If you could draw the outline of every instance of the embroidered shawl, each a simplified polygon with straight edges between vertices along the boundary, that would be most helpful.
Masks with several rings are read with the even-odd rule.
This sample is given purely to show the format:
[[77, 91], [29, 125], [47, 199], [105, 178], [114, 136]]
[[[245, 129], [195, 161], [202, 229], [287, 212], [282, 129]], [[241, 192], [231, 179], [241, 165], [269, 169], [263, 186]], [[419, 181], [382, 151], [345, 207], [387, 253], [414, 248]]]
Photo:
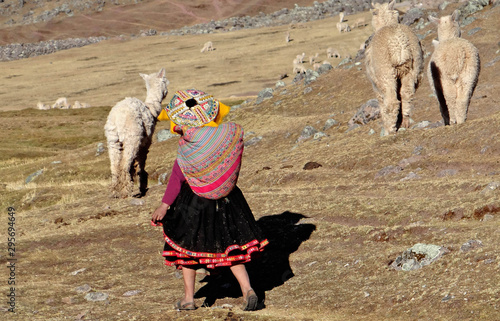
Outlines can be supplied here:
[[231, 122], [222, 124], [217, 127], [193, 127], [181, 126], [184, 133], [179, 141], [178, 154], [177, 160], [180, 168], [194, 193], [202, 197], [210, 199], [219, 199], [228, 195], [236, 184], [238, 177], [241, 164], [241, 158], [243, 150], [243, 128], [239, 125]]

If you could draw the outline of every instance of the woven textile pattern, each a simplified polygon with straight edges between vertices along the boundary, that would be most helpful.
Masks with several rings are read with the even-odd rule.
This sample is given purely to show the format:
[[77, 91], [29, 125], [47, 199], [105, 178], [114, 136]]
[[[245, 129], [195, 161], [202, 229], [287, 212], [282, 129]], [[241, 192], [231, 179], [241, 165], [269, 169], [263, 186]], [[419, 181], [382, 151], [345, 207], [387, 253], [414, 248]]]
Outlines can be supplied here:
[[182, 137], [179, 141], [178, 154], [178, 163], [186, 179], [194, 193], [200, 196], [210, 199], [219, 199], [228, 195], [237, 183], [241, 162], [241, 158], [243, 150], [243, 129], [240, 125], [233, 123], [225, 123], [215, 127], [196, 127], [186, 129]]
[[[214, 99], [213, 96], [194, 89], [189, 89], [187, 90], [177, 91], [166, 108], [169, 119], [178, 125], [185, 125], [194, 127], [198, 127], [213, 121], [217, 116], [219, 109], [219, 104], [218, 100]], [[191, 99], [195, 99], [198, 104], [189, 108], [185, 102]]]

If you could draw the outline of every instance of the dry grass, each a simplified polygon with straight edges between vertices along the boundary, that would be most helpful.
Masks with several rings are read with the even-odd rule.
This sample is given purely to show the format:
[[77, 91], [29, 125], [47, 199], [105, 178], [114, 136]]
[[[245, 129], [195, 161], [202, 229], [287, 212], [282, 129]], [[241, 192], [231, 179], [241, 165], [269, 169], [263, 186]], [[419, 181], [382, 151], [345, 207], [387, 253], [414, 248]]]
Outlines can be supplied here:
[[[106, 154], [95, 156], [96, 143], [104, 142], [103, 127], [109, 107], [98, 107], [84, 110], [8, 111], [0, 113], [8, 139], [0, 140], [1, 205], [16, 207], [18, 254], [17, 314], [6, 317], [21, 320], [52, 320], [73, 319], [82, 314], [84, 320], [343, 320], [498, 320], [500, 305], [500, 271], [498, 191], [482, 192], [489, 183], [499, 181], [499, 141], [500, 113], [497, 109], [499, 83], [492, 81], [498, 74], [498, 64], [484, 68], [465, 125], [422, 130], [413, 129], [385, 138], [368, 134], [369, 129], [381, 130], [377, 121], [347, 133], [347, 122], [361, 104], [374, 96], [363, 70], [335, 69], [311, 84], [312, 92], [303, 95], [304, 85], [287, 85], [286, 91], [259, 105], [246, 104], [230, 113], [229, 120], [243, 124], [248, 138], [262, 136], [260, 143], [246, 147], [239, 184], [260, 224], [268, 234], [271, 244], [261, 263], [249, 266], [254, 284], [265, 290], [266, 308], [251, 314], [239, 310], [240, 299], [230, 280], [198, 283], [200, 305], [206, 293], [211, 291], [222, 296], [213, 307], [186, 313], [175, 312], [171, 307], [182, 294], [182, 280], [176, 278], [174, 270], [163, 267], [161, 257], [162, 241], [160, 229], [149, 226], [150, 213], [159, 203], [165, 187], [156, 185], [157, 175], [169, 171], [176, 152], [176, 141], [153, 142], [146, 169], [150, 172], [150, 188], [141, 206], [108, 197], [109, 164]], [[143, 93], [143, 88], [135, 74], [158, 66], [145, 66], [142, 55], [131, 48], [171, 39], [148, 39], [124, 43], [107, 43], [58, 54], [57, 59], [72, 55], [72, 61], [85, 61], [85, 57], [100, 56], [119, 50], [123, 55], [113, 57], [115, 67], [109, 65], [110, 73], [120, 73], [121, 87]], [[433, 264], [412, 272], [396, 272], [387, 265], [405, 250], [417, 243], [431, 243], [447, 247], [451, 252]], [[481, 27], [483, 31], [475, 38], [486, 63], [495, 57], [496, 43], [488, 41], [500, 26], [500, 8], [475, 15], [479, 20], [467, 28]], [[417, 92], [414, 120], [440, 120], [437, 104], [425, 82]], [[337, 119], [341, 125], [326, 130], [327, 137], [295, 143], [306, 124], [320, 129], [328, 118]], [[110, 295], [109, 302], [88, 302], [74, 289], [84, 284]], [[181, 89], [188, 84], [180, 60], [165, 67], [175, 69], [170, 82]], [[222, 35], [231, 41], [239, 35], [251, 39], [268, 36], [273, 28]], [[382, 169], [409, 159], [410, 163], [401, 172], [377, 177]], [[471, 239], [480, 239], [484, 246], [471, 252], [460, 252], [461, 245]], [[109, 105], [125, 95], [118, 87], [108, 87]], [[175, 39], [177, 48], [188, 47], [203, 40], [184, 37]], [[249, 70], [241, 80], [249, 88], [262, 88], [248, 81], [260, 71]], [[275, 53], [268, 55], [261, 51], [257, 65], [282, 57]], [[31, 183], [24, 184], [25, 177], [43, 167], [44, 173]], [[308, 24], [306, 31], [311, 42], [316, 38], [316, 23]], [[323, 166], [313, 170], [301, 169], [310, 160]], [[79, 70], [82, 79], [100, 71]], [[143, 292], [127, 298], [122, 293], [137, 289]], [[132, 62], [138, 66], [127, 67], [130, 74], [117, 66]], [[418, 173], [419, 179], [402, 180], [411, 172]], [[28, 60], [32, 69], [42, 62], [36, 58]], [[226, 68], [224, 74], [213, 72], [226, 80], [231, 79]], [[221, 54], [231, 50], [220, 41], [223, 50], [213, 52]], [[456, 170], [455, 175], [443, 176], [443, 170]], [[69, 273], [82, 268], [87, 270], [75, 276]], [[423, 41], [428, 46], [435, 31]], [[224, 303], [234, 305], [232, 309], [222, 309]], [[209, 83], [205, 77], [194, 85]], [[160, 123], [158, 129], [168, 128], [168, 123]], [[0, 262], [5, 263], [7, 258], [2, 254]], [[6, 226], [5, 214], [0, 225]]]

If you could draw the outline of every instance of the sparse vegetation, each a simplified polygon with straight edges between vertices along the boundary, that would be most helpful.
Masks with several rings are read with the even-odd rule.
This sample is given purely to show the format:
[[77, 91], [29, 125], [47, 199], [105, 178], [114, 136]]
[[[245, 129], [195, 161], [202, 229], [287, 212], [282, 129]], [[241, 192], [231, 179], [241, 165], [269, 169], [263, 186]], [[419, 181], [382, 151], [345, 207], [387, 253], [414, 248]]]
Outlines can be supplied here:
[[[18, 88], [2, 106], [26, 109], [0, 112], [3, 136], [0, 142], [0, 201], [3, 211], [9, 206], [16, 207], [18, 260], [16, 315], [0, 311], [9, 320], [237, 320], [496, 320], [500, 312], [499, 188], [487, 188], [500, 180], [500, 161], [499, 61], [482, 69], [465, 124], [425, 129], [412, 128], [387, 137], [379, 137], [380, 122], [374, 122], [347, 132], [347, 123], [359, 106], [374, 96], [364, 70], [337, 68], [308, 85], [313, 90], [305, 95], [302, 83], [290, 84], [276, 91], [274, 97], [256, 105], [248, 102], [233, 110], [226, 119], [243, 125], [248, 139], [263, 136], [257, 144], [245, 147], [239, 184], [257, 219], [272, 240], [264, 264], [253, 266], [257, 285], [265, 290], [266, 308], [250, 313], [239, 311], [240, 299], [229, 279], [221, 278], [219, 283], [200, 279], [198, 306], [210, 291], [221, 295], [212, 308], [180, 313], [171, 308], [182, 294], [182, 280], [177, 278], [175, 270], [163, 267], [161, 230], [150, 226], [149, 217], [161, 199], [166, 186], [156, 184], [159, 175], [170, 171], [178, 145], [174, 139], [157, 143], [155, 136], [148, 155], [149, 189], [141, 206], [107, 197], [110, 174], [107, 153], [96, 156], [97, 143], [105, 142], [103, 129], [110, 107], [45, 111], [31, 109], [43, 91], [52, 97], [64, 96], [100, 105], [84, 97], [73, 97], [70, 92], [88, 88], [92, 95], [99, 91], [101, 73], [112, 72], [124, 78], [120, 85], [105, 88], [112, 103], [127, 96], [143, 96], [143, 85], [136, 73], [158, 67], [144, 64], [146, 52], [135, 48], [153, 43], [165, 43], [152, 55], [171, 50], [157, 66], [166, 66], [172, 90], [189, 85], [186, 74], [205, 73], [192, 82], [197, 85], [242, 80], [241, 84], [213, 87], [214, 95], [230, 105], [242, 104], [242, 97], [230, 97], [240, 93], [245, 99], [265, 84], [275, 84], [281, 60], [286, 71], [297, 52], [303, 52], [300, 41], [307, 38], [307, 48], [313, 48], [314, 39], [331, 33], [335, 40], [317, 42], [317, 48], [333, 47], [353, 53], [368, 36], [366, 27], [339, 34], [335, 29], [336, 19], [306, 23], [303, 29], [294, 29], [292, 43], [283, 43], [283, 30], [274, 34], [278, 43], [291, 51], [266, 55], [264, 46], [257, 61], [211, 70], [217, 63], [211, 57], [221, 52], [228, 54], [236, 36], [259, 37], [270, 30], [250, 30], [213, 36], [218, 50], [201, 56], [198, 48], [209, 38], [189, 36], [175, 38], [176, 49], [173, 40], [151, 37], [136, 39], [133, 44], [109, 42], [25, 61], [4, 63], [4, 88]], [[476, 21], [462, 29], [465, 38], [469, 29], [482, 28], [471, 40], [477, 47], [485, 65], [497, 58], [500, 7], [476, 13]], [[388, 268], [393, 259], [418, 242], [444, 246], [451, 252], [432, 264], [408, 273]], [[428, 83], [423, 81], [415, 96], [414, 120], [434, 123], [442, 119]], [[331, 117], [340, 123], [326, 130], [327, 137], [296, 142], [306, 124], [320, 130]], [[87, 283], [93, 291], [109, 293], [109, 303], [88, 301], [74, 289]], [[430, 52], [436, 29], [430, 24], [418, 33], [432, 32], [421, 41]], [[470, 239], [481, 240], [483, 246], [465, 253], [459, 248]], [[44, 71], [41, 85], [33, 86], [26, 79], [37, 70]], [[310, 171], [302, 168], [310, 160], [323, 165]], [[201, 70], [182, 72], [186, 65], [207, 65]], [[24, 179], [41, 168], [45, 171], [27, 184]], [[450, 4], [442, 14], [452, 13], [459, 4]], [[78, 69], [75, 74], [63, 70], [71, 63]], [[5, 233], [7, 215], [2, 215], [0, 229]], [[159, 122], [156, 131], [169, 128], [168, 122]], [[129, 290], [141, 290], [136, 296], [122, 296]], [[7, 264], [5, 251], [0, 254], [0, 263]], [[119, 68], [126, 60], [134, 63]], [[24, 94], [24, 86], [34, 94]], [[200, 56], [209, 59], [201, 64]]]

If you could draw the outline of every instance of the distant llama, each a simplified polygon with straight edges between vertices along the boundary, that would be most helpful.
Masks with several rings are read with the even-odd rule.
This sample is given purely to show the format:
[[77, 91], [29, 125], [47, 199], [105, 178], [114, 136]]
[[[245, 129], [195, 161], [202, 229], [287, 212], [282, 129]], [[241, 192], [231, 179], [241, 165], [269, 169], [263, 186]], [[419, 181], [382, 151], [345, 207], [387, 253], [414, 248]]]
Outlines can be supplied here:
[[205, 43], [203, 48], [202, 48], [200, 52], [202, 53], [206, 51], [212, 51], [216, 49], [213, 47], [213, 43], [210, 41], [209, 41]]
[[336, 24], [337, 30], [338, 28], [339, 33], [346, 32], [350, 32], [351, 30], [350, 26], [345, 22], [339, 22]]
[[460, 124], [466, 121], [469, 104], [474, 91], [477, 84], [480, 71], [480, 59], [478, 49], [469, 41], [460, 37], [460, 29], [457, 20], [460, 12], [456, 11], [451, 15], [438, 18], [430, 16], [429, 20], [438, 25], [438, 37], [439, 41], [433, 41], [435, 48], [434, 52], [431, 57], [428, 67], [428, 80], [438, 99], [441, 113], [445, 125], [455, 124]]
[[68, 109], [72, 106], [68, 103], [68, 101], [66, 97], [61, 97], [56, 100], [56, 101], [52, 106], [53, 109], [59, 108], [62, 109]]
[[118, 103], [111, 109], [104, 127], [107, 140], [111, 169], [111, 188], [113, 197], [127, 197], [132, 195], [135, 175], [139, 174], [140, 195], [146, 195], [148, 175], [144, 168], [158, 117], [162, 109], [161, 103], [168, 93], [167, 86], [169, 82], [166, 77], [163, 67], [158, 73], [147, 74], [139, 74], [146, 82], [147, 95], [144, 102], [136, 98], [128, 97]]
[[367, 75], [371, 82], [380, 104], [384, 135], [395, 133], [401, 127], [408, 128], [410, 124], [410, 119], [415, 91], [418, 87], [422, 77], [423, 67], [423, 55], [421, 45], [417, 36], [408, 26], [399, 24], [399, 13], [393, 9], [395, 0], [389, 3], [373, 4], [372, 16], [372, 23], [375, 33], [365, 52], [365, 62]]

